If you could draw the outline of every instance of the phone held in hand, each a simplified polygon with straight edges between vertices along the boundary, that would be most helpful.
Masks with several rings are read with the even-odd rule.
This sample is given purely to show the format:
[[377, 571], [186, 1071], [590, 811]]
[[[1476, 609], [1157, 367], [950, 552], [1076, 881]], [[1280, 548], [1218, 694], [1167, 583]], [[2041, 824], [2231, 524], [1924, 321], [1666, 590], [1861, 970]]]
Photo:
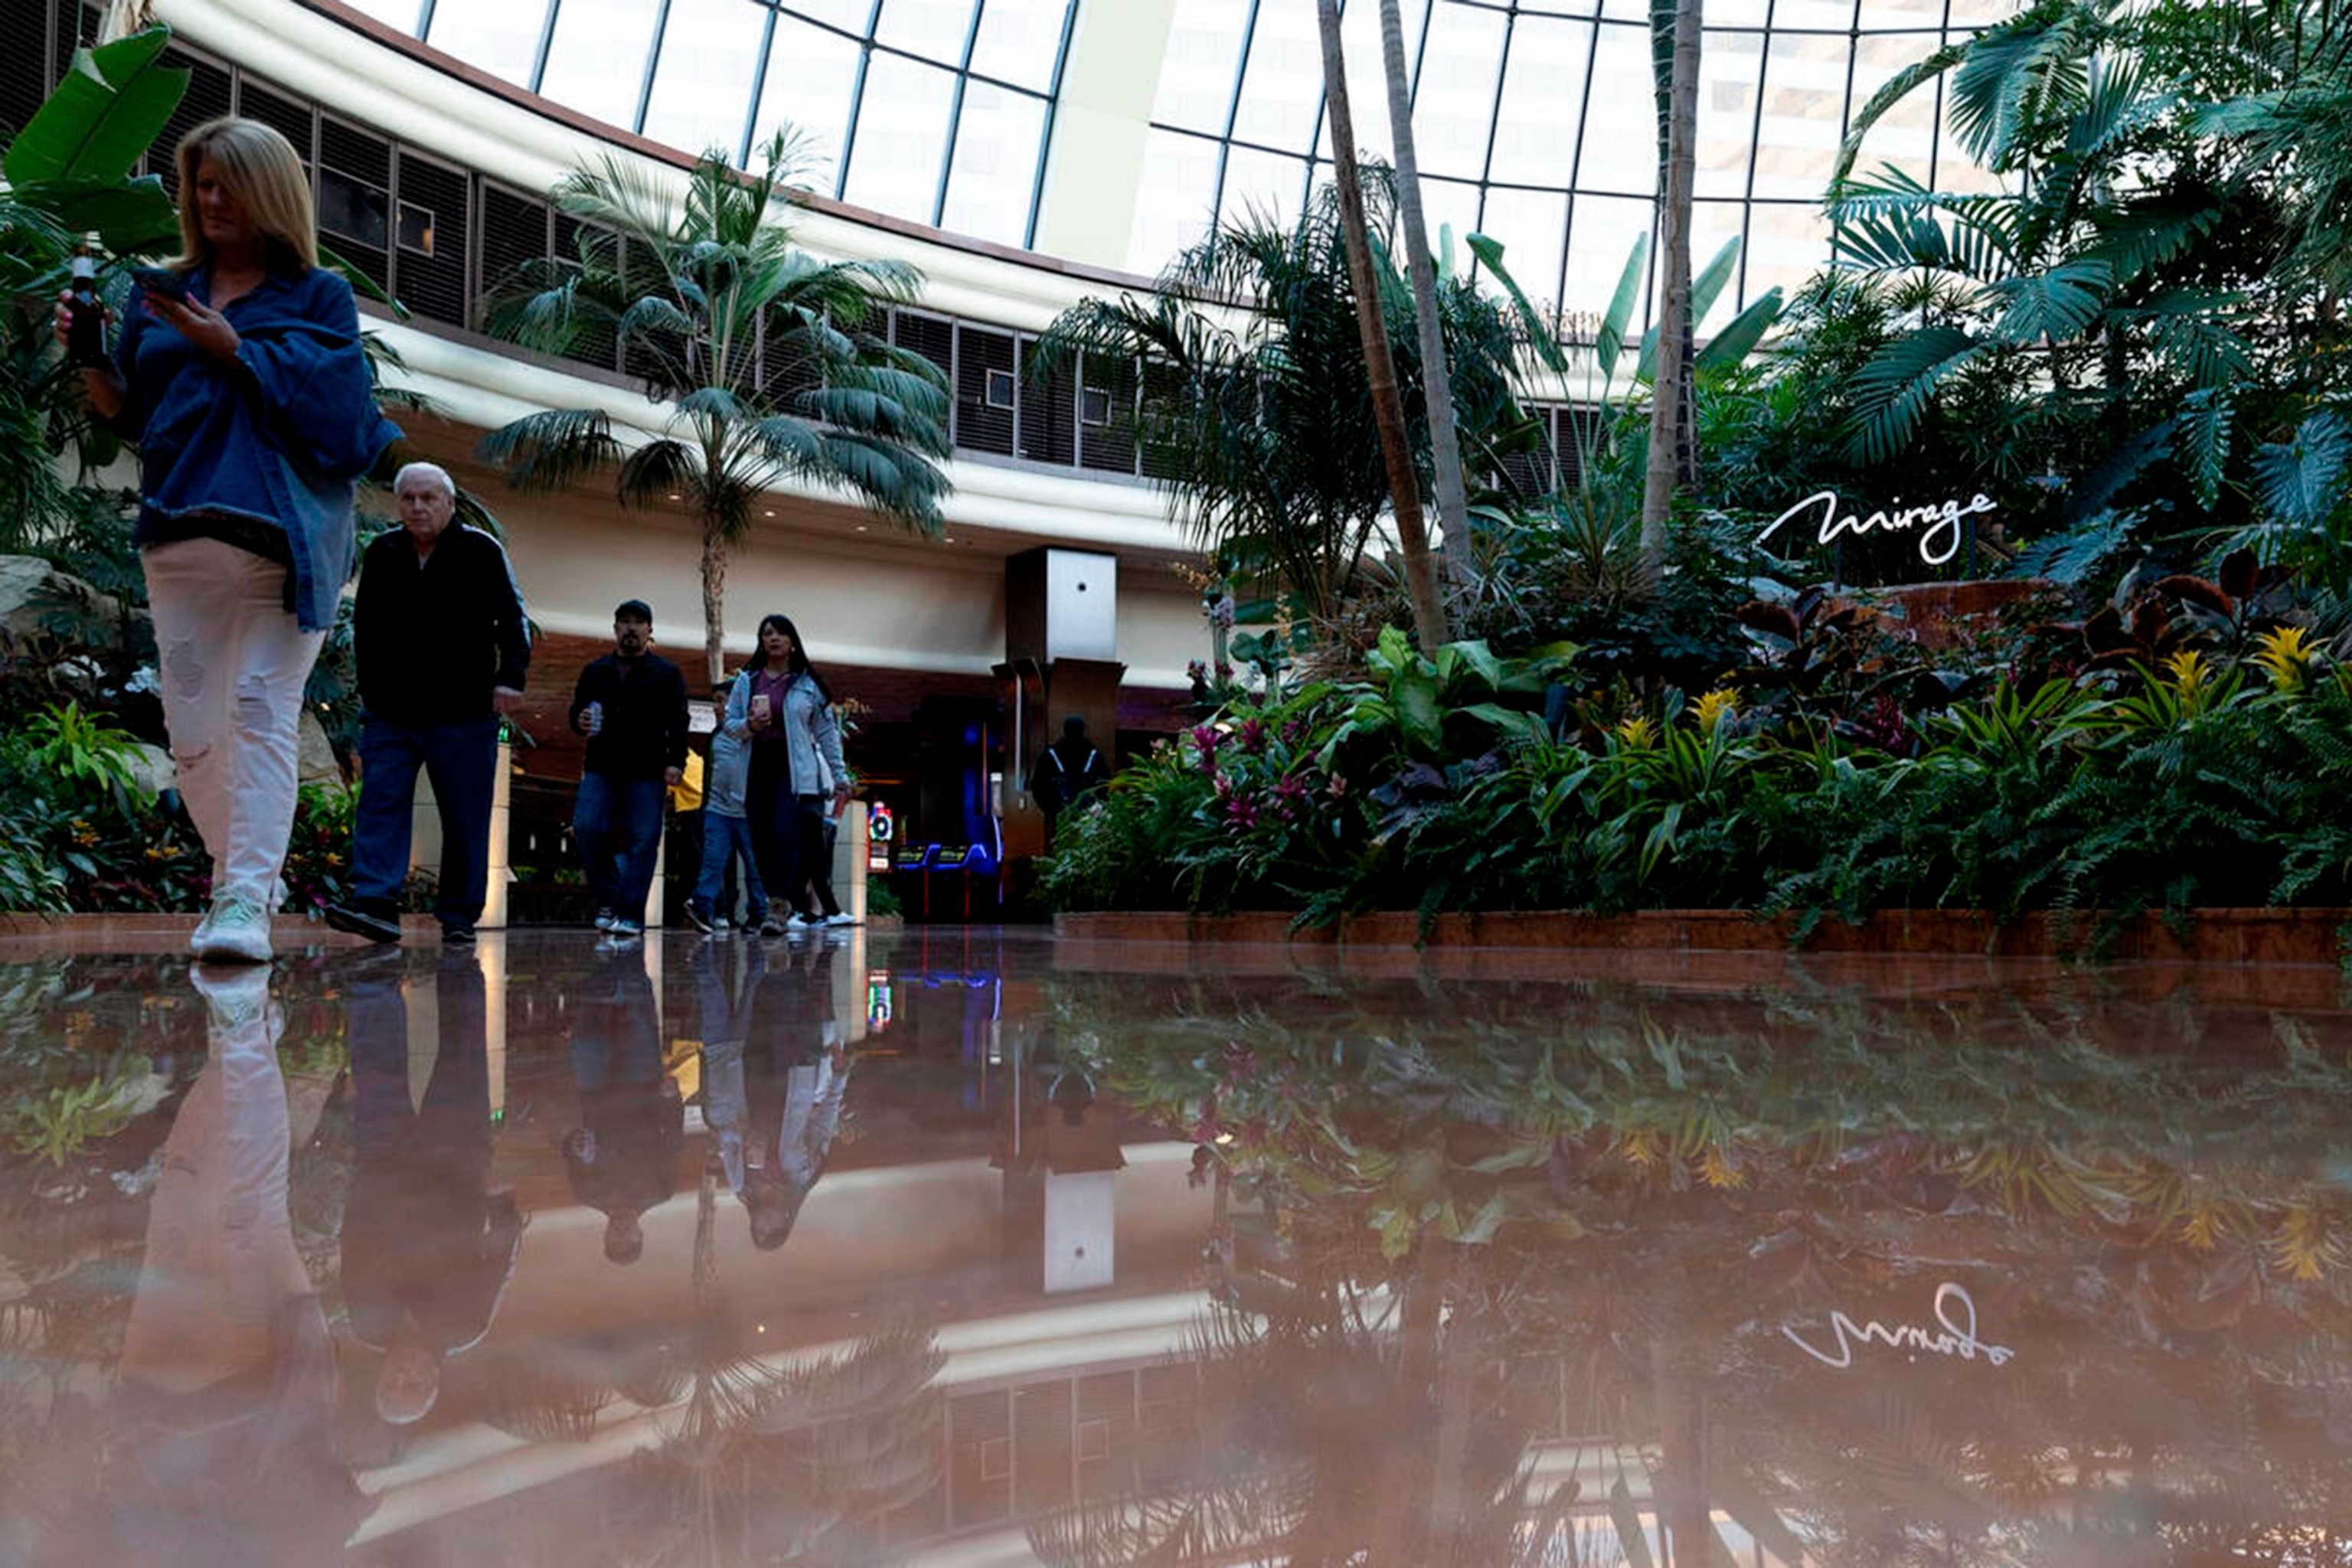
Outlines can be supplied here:
[[185, 275], [174, 268], [142, 267], [132, 268], [132, 277], [138, 287], [147, 293], [184, 305], [188, 297], [188, 282]]

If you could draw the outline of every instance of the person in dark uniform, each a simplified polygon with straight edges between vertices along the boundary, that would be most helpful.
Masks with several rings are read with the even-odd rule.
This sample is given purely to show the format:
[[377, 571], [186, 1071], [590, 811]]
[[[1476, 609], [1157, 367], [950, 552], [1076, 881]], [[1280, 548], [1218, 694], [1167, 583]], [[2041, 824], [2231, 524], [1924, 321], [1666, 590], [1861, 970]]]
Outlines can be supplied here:
[[667, 790], [681, 782], [688, 755], [688, 716], [685, 681], [679, 668], [652, 651], [653, 612], [643, 601], [632, 599], [616, 606], [614, 652], [586, 666], [579, 679], [570, 713], [572, 727], [588, 740], [572, 826], [597, 905], [596, 928], [621, 941], [639, 937], [658, 857]]
[[563, 1141], [562, 1152], [572, 1190], [579, 1201], [605, 1214], [604, 1256], [616, 1265], [633, 1264], [643, 1253], [642, 1215], [674, 1195], [685, 1139], [683, 1108], [676, 1081], [664, 1071], [655, 1002], [641, 948], [600, 951], [597, 969], [575, 1009], [571, 1047], [582, 1122]]
[[524, 1223], [509, 1189], [490, 1186], [491, 1131], [483, 976], [469, 954], [446, 954], [434, 978], [440, 1038], [421, 1103], [411, 1105], [407, 1007], [397, 969], [377, 970], [354, 982], [349, 993], [355, 1153], [341, 1233], [341, 1281], [354, 1337], [386, 1352], [376, 1379], [376, 1412], [388, 1424], [411, 1424], [430, 1412], [438, 1396], [443, 1363], [477, 1344], [488, 1333], [515, 1269]]
[[1045, 749], [1030, 773], [1029, 790], [1046, 816], [1049, 833], [1061, 812], [1075, 805], [1102, 784], [1108, 775], [1098, 750], [1087, 737], [1084, 718], [1073, 714], [1065, 719], [1062, 737]]

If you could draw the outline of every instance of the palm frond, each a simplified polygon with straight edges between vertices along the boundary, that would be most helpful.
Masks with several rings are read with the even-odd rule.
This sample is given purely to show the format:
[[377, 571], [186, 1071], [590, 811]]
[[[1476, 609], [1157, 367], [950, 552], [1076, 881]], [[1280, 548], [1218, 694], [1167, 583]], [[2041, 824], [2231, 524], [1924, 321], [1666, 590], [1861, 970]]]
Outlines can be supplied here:
[[622, 458], [621, 447], [612, 435], [608, 416], [597, 410], [551, 410], [525, 416], [485, 436], [477, 447], [481, 458], [505, 467], [508, 482], [518, 489], [543, 490], [558, 489], [590, 475]]
[[623, 501], [637, 507], [702, 487], [699, 452], [688, 443], [670, 438], [656, 439], [627, 454], [621, 461], [615, 487]]
[[1992, 294], [2006, 302], [2004, 311], [1993, 327], [1993, 335], [2001, 342], [2021, 344], [2068, 342], [2084, 333], [2101, 316], [2110, 276], [2105, 263], [2093, 257], [2065, 261], [2036, 274], [2005, 279], [1994, 286]]
[[1967, 332], [1956, 327], [1930, 327], [1887, 343], [1856, 374], [1853, 384], [1854, 449], [1864, 462], [1886, 461], [1906, 447], [1939, 386], [1959, 369], [1980, 356], [1984, 348]]

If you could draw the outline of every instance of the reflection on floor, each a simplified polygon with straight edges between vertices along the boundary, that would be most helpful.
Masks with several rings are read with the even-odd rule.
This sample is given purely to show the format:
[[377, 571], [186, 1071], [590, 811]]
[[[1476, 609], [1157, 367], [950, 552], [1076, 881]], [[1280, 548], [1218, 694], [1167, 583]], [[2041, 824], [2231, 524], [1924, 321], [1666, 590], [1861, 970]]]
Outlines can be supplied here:
[[1531, 1562], [2352, 1563], [2351, 1034], [2326, 976], [2011, 967], [1545, 956], [1503, 979], [1297, 968], [1273, 952], [1078, 950], [1030, 931], [936, 930], [769, 942], [518, 932], [450, 952], [321, 946], [263, 972], [195, 971], [159, 942], [26, 938], [0, 952], [0, 1563]]

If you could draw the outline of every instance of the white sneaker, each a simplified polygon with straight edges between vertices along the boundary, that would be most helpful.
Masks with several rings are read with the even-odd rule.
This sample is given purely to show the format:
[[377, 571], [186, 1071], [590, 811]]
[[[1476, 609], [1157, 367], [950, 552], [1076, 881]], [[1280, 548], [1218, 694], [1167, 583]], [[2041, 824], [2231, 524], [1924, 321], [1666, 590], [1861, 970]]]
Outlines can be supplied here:
[[233, 897], [217, 900], [192, 939], [192, 948], [199, 962], [222, 963], [268, 963], [273, 958], [269, 915], [263, 906], [249, 900]]
[[593, 920], [594, 929], [601, 932], [610, 932], [618, 919], [611, 909], [599, 909]]
[[840, 910], [824, 920], [823, 923], [829, 927], [851, 927], [859, 923], [856, 918], [846, 910]]
[[190, 977], [194, 989], [205, 999], [212, 1022], [217, 1027], [231, 1029], [245, 1027], [268, 1019], [269, 1008], [268, 971], [245, 964], [231, 967], [198, 965], [190, 970]]
[[822, 918], [801, 911], [795, 911], [790, 918], [788, 924], [794, 930], [805, 930], [817, 928], [824, 923]]

